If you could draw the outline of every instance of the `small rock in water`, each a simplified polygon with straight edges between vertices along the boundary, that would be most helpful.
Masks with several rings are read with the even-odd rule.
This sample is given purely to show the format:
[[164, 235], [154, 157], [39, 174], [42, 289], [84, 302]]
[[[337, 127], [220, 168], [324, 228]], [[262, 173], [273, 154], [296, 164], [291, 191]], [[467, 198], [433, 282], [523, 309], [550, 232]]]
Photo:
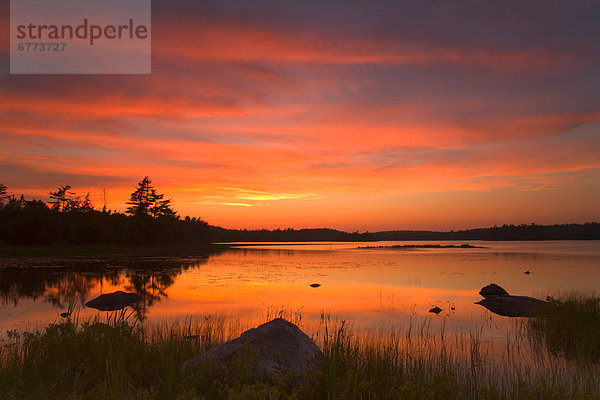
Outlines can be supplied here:
[[526, 275], [530, 275], [530, 271], [528, 270], [524, 272]]
[[322, 286], [320, 285], [322, 284], [314, 283], [312, 284], [311, 284], [308, 286], [315, 288]]
[[94, 308], [103, 311], [113, 311], [120, 310], [128, 306], [130, 306], [138, 302], [142, 299], [142, 295], [135, 293], [129, 293], [121, 291], [117, 291], [112, 293], [103, 294], [96, 298], [85, 303], [86, 307]]
[[442, 309], [436, 306], [436, 307], [431, 308], [429, 311], [431, 313], [435, 313], [436, 315], [440, 313], [441, 311], [442, 313]]
[[71, 312], [64, 312], [60, 314], [61, 317], [66, 318], [70, 317], [71, 316]]

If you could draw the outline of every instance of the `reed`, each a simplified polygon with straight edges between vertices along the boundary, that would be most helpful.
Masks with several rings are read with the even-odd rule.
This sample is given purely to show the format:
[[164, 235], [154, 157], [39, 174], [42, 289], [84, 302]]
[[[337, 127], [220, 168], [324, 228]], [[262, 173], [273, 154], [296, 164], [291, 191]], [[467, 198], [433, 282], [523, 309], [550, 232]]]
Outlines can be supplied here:
[[208, 363], [202, 373], [193, 376], [180, 374], [183, 362], [203, 352], [216, 344], [237, 336], [251, 325], [251, 321], [235, 316], [205, 316], [151, 325], [124, 320], [109, 324], [99, 320], [80, 321], [75, 318], [32, 331], [11, 331], [0, 338], [0, 399], [165, 399], [188, 400], [213, 399], [542, 399], [600, 399], [600, 366], [582, 358], [567, 359], [550, 351], [539, 341], [531, 340], [532, 328], [527, 321], [516, 321], [505, 337], [496, 341], [484, 340], [482, 327], [460, 333], [448, 333], [444, 326], [432, 330], [429, 318], [413, 319], [407, 327], [356, 327], [322, 312], [320, 321], [312, 323], [302, 319], [300, 311], [269, 309], [263, 319], [283, 315], [293, 318], [310, 333], [324, 353], [323, 367], [301, 381], [289, 374], [267, 381], [253, 375], [244, 356], [226, 369], [216, 363]]
[[600, 297], [593, 294], [585, 296], [578, 294], [572, 293], [570, 294], [559, 294], [548, 298], [548, 303], [542, 314], [535, 318], [530, 319], [528, 326], [528, 332], [532, 341], [532, 345], [539, 347], [544, 346], [553, 354], [567, 358], [596, 363], [600, 363]]

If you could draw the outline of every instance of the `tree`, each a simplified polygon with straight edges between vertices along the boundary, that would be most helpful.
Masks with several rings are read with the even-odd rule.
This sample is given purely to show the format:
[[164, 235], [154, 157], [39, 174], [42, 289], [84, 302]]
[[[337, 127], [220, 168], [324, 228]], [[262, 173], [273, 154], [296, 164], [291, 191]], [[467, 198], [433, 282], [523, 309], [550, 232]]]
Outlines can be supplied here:
[[69, 192], [72, 186], [68, 185], [63, 185], [65, 186], [60, 186], [55, 192], [49, 191], [48, 193], [51, 200], [47, 203], [51, 204], [51, 209], [58, 211], [64, 211], [70, 208], [69, 207], [70, 197], [76, 193], [72, 192]]
[[77, 209], [80, 211], [87, 212], [93, 210], [93, 206], [90, 199], [90, 194], [89, 191], [83, 199], [78, 199]]
[[7, 186], [3, 184], [0, 183], [0, 206], [4, 204], [4, 200], [8, 199], [9, 197], [7, 193]]
[[138, 187], [131, 195], [128, 208], [126, 212], [131, 215], [136, 216], [149, 216], [155, 219], [162, 216], [168, 216], [175, 217], [176, 215], [175, 211], [170, 207], [171, 199], [164, 200], [164, 194], [158, 194], [152, 184], [152, 182], [147, 175], [138, 183]]
[[65, 212], [77, 211], [86, 212], [93, 210], [93, 206], [89, 197], [90, 196], [89, 191], [83, 199], [79, 196], [76, 196], [75, 192], [70, 192], [71, 186], [69, 185], [60, 186], [56, 191], [48, 191], [49, 197], [52, 199], [47, 203], [51, 204], [51, 209], [58, 211]]

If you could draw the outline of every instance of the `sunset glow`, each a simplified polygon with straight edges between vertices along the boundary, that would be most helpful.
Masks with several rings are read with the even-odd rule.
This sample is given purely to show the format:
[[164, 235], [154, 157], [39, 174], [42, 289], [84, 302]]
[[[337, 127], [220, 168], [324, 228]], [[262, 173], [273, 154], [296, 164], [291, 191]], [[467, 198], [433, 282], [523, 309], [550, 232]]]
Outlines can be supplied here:
[[[316, 2], [186, 2], [152, 1], [152, 75], [8, 75], [8, 42], [3, 38], [0, 95], [0, 180], [12, 193], [47, 200], [47, 192], [67, 183], [80, 195], [89, 191], [95, 206], [102, 208], [104, 188], [108, 207], [122, 212], [138, 180], [148, 175], [181, 216], [199, 216], [211, 224], [231, 228], [329, 227], [346, 230], [459, 229], [510, 223], [579, 223], [600, 220], [600, 67], [598, 6], [576, 7], [571, 1], [557, 4], [498, 2], [478, 11], [461, 2], [440, 2], [437, 7], [418, 3]], [[8, 32], [8, 3], [2, 4], [1, 27]]]

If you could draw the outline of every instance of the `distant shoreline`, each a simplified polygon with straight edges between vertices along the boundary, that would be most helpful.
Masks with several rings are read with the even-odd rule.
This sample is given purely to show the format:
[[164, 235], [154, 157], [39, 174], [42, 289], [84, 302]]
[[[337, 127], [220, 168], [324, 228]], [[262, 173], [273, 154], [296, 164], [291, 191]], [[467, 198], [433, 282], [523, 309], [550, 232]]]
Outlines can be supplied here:
[[[96, 245], [74, 246], [63, 245], [43, 246], [0, 246], [0, 259], [17, 258], [72, 257], [83, 257], [106, 256], [112, 257], [125, 256], [153, 257], [194, 256], [203, 256], [221, 252], [231, 248], [269, 246], [299, 246], [322, 245], [329, 243], [349, 243], [356, 242], [373, 243], [386, 242], [381, 240], [366, 241], [338, 240], [282, 241], [254, 241], [222, 242], [206, 244], [187, 245]], [[353, 248], [364, 250], [389, 249], [407, 250], [418, 249], [489, 249], [489, 246], [480, 246], [467, 243], [459, 244], [436, 244], [367, 245]], [[579, 240], [570, 239], [566, 240], [529, 240], [533, 242], [565, 241], [576, 242], [574, 241], [587, 242], [591, 240]], [[431, 242], [436, 240], [403, 240], [406, 241], [414, 241]], [[504, 242], [489, 240], [478, 240], [484, 242]], [[523, 242], [527, 240], [513, 240], [517, 242]]]
[[269, 230], [265, 229], [249, 230], [230, 229], [214, 226], [209, 226], [210, 234], [214, 242], [224, 243], [239, 242], [351, 242], [400, 241], [481, 241], [538, 241], [561, 240], [600, 240], [600, 223], [595, 222], [580, 224], [539, 225], [535, 224], [507, 225], [452, 231], [427, 231], [403, 230], [368, 232], [346, 232], [328, 228], [306, 229], [294, 229], [290, 228]]
[[[34, 241], [30, 244], [18, 244], [0, 240], [0, 258], [17, 257], [118, 255], [160, 256], [205, 254], [235, 246], [261, 246], [268, 242], [270, 246], [283, 245], [304, 245], [312, 243], [345, 243], [354, 242], [367, 243], [397, 241], [402, 242], [446, 242], [450, 241], [466, 243], [472, 241], [494, 242], [547, 241], [600, 241], [600, 223], [593, 222], [584, 224], [544, 225], [504, 225], [500, 227], [482, 228], [451, 232], [418, 231], [345, 232], [326, 228], [313, 229], [239, 230], [227, 229], [206, 224], [202, 228], [202, 240], [196, 240], [193, 234], [185, 231], [162, 241], [157, 237], [153, 241], [143, 244], [119, 243], [118, 239], [113, 243], [97, 242], [84, 245], [72, 244], [60, 237], [53, 243], [38, 246]], [[460, 248], [460, 245], [422, 244], [420, 248]], [[184, 220], [173, 220], [173, 224], [187, 224]], [[411, 244], [400, 248], [418, 248]]]

